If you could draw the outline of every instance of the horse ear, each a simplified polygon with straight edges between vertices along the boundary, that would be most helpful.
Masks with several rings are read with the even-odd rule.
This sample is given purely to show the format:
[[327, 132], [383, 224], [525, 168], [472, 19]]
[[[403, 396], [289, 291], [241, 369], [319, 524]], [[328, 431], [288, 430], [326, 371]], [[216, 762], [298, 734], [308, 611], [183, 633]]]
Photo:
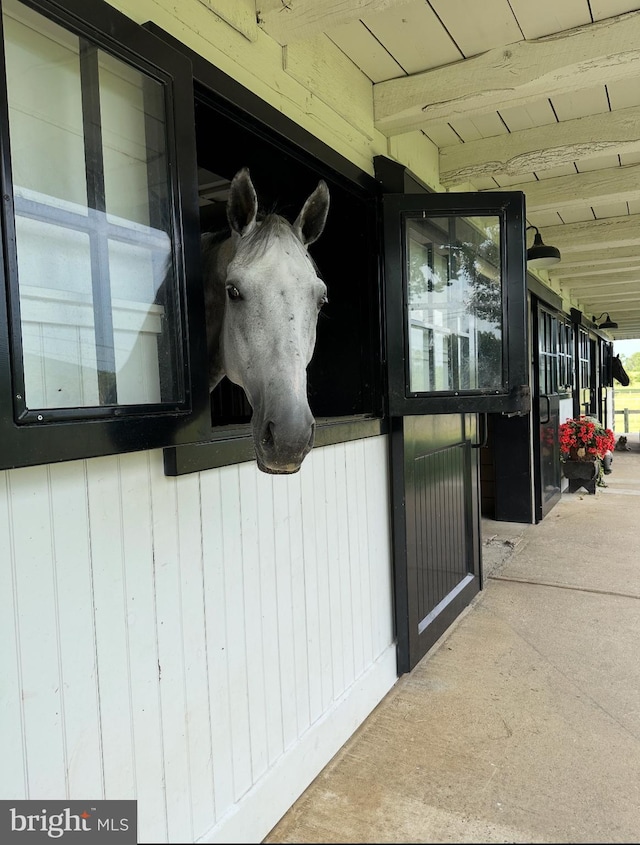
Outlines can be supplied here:
[[329, 190], [324, 180], [320, 180], [316, 188], [306, 201], [293, 226], [298, 236], [304, 245], [309, 245], [319, 238], [325, 226], [329, 208]]
[[255, 226], [258, 208], [257, 196], [247, 166], [236, 173], [231, 183], [227, 207], [227, 217], [231, 229], [243, 236], [249, 234]]

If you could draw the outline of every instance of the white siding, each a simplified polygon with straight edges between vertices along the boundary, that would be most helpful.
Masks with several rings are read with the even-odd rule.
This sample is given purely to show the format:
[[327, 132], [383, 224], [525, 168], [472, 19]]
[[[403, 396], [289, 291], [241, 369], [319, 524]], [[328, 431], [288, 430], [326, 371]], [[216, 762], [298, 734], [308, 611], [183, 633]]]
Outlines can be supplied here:
[[260, 841], [397, 679], [393, 635], [386, 437], [378, 437], [314, 450], [294, 477], [266, 476], [250, 462], [179, 478], [164, 477], [160, 450], [0, 473], [0, 622], [3, 647], [0, 673], [1, 797], [28, 798], [138, 798], [140, 842]]
[[[389, 502], [386, 436], [313, 450], [295, 477], [266, 476], [251, 462], [174, 479], [163, 476], [161, 451], [0, 472], [0, 749], [0, 798], [138, 798], [140, 842], [260, 841], [388, 691], [397, 677], [393, 634]], [[354, 114], [335, 98], [368, 89], [355, 65], [340, 63], [341, 86], [334, 76], [310, 97], [301, 51], [296, 55], [296, 77], [284, 67], [281, 47], [256, 27], [234, 13], [228, 26], [212, 10], [217, 4], [193, 0], [109, 0], [136, 22], [151, 20], [370, 174], [375, 154], [388, 152], [386, 139], [373, 128], [372, 101]], [[411, 149], [417, 174], [428, 178], [438, 171], [436, 149], [414, 132], [396, 142], [395, 155]], [[316, 86], [315, 62], [337, 54], [328, 40], [323, 51], [307, 56], [308, 75]], [[149, 276], [143, 272], [127, 258], [126, 266], [138, 280]], [[140, 355], [141, 373], [154, 368], [154, 359]], [[79, 394], [87, 385], [75, 376], [68, 381]], [[153, 339], [155, 311], [145, 329]], [[84, 338], [73, 333], [74, 350]]]

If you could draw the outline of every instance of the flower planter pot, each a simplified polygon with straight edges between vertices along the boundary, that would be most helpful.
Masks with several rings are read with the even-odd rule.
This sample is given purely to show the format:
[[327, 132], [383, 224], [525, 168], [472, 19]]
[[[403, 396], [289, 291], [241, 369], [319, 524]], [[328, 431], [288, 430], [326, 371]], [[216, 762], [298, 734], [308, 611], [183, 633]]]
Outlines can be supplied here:
[[569, 480], [568, 493], [574, 493], [582, 487], [590, 494], [595, 494], [597, 480], [599, 476], [601, 464], [600, 460], [596, 459], [592, 461], [582, 461], [566, 460], [563, 464], [563, 476]]

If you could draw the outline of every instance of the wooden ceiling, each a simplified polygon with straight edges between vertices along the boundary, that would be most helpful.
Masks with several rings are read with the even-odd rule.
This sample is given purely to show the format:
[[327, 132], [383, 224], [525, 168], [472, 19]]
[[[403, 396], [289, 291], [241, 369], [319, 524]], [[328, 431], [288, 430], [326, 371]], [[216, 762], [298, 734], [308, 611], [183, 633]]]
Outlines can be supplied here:
[[330, 39], [372, 82], [375, 127], [387, 137], [419, 129], [439, 148], [441, 185], [452, 190], [522, 190], [526, 196], [528, 224], [538, 227], [544, 241], [561, 249], [562, 261], [548, 274], [588, 317], [608, 312], [620, 327], [609, 332], [614, 339], [640, 338], [640, 0], [257, 0], [258, 24], [282, 46], [318, 36]]

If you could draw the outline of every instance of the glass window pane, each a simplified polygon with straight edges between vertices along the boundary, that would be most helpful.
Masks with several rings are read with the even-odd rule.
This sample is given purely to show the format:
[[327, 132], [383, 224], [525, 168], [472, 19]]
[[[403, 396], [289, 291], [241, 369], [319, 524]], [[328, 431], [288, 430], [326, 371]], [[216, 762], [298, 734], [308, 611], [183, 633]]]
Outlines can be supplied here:
[[456, 391], [501, 389], [503, 381], [502, 346], [502, 306], [500, 244], [500, 219], [496, 216], [445, 216], [436, 218], [409, 218], [405, 221], [407, 250], [407, 311], [409, 347], [409, 383], [411, 392]]
[[9, 126], [16, 223], [18, 281], [26, 407], [32, 409], [179, 402], [185, 399], [171, 246], [171, 206], [163, 85], [14, 0], [3, 2], [9, 109]]
[[26, 193], [36, 192], [75, 204], [80, 208], [86, 208], [87, 202], [84, 157], [82, 104], [78, 57], [78, 39], [63, 29], [47, 22], [43, 18], [15, 1], [2, 3], [10, 118], [11, 158], [14, 183]]
[[20, 278], [20, 300], [22, 327], [24, 375], [29, 406], [36, 408], [99, 405], [96, 375], [97, 369], [92, 295], [83, 290], [82, 282], [91, 272], [90, 242], [87, 233], [66, 229], [48, 222], [21, 216], [16, 216], [18, 270]]

